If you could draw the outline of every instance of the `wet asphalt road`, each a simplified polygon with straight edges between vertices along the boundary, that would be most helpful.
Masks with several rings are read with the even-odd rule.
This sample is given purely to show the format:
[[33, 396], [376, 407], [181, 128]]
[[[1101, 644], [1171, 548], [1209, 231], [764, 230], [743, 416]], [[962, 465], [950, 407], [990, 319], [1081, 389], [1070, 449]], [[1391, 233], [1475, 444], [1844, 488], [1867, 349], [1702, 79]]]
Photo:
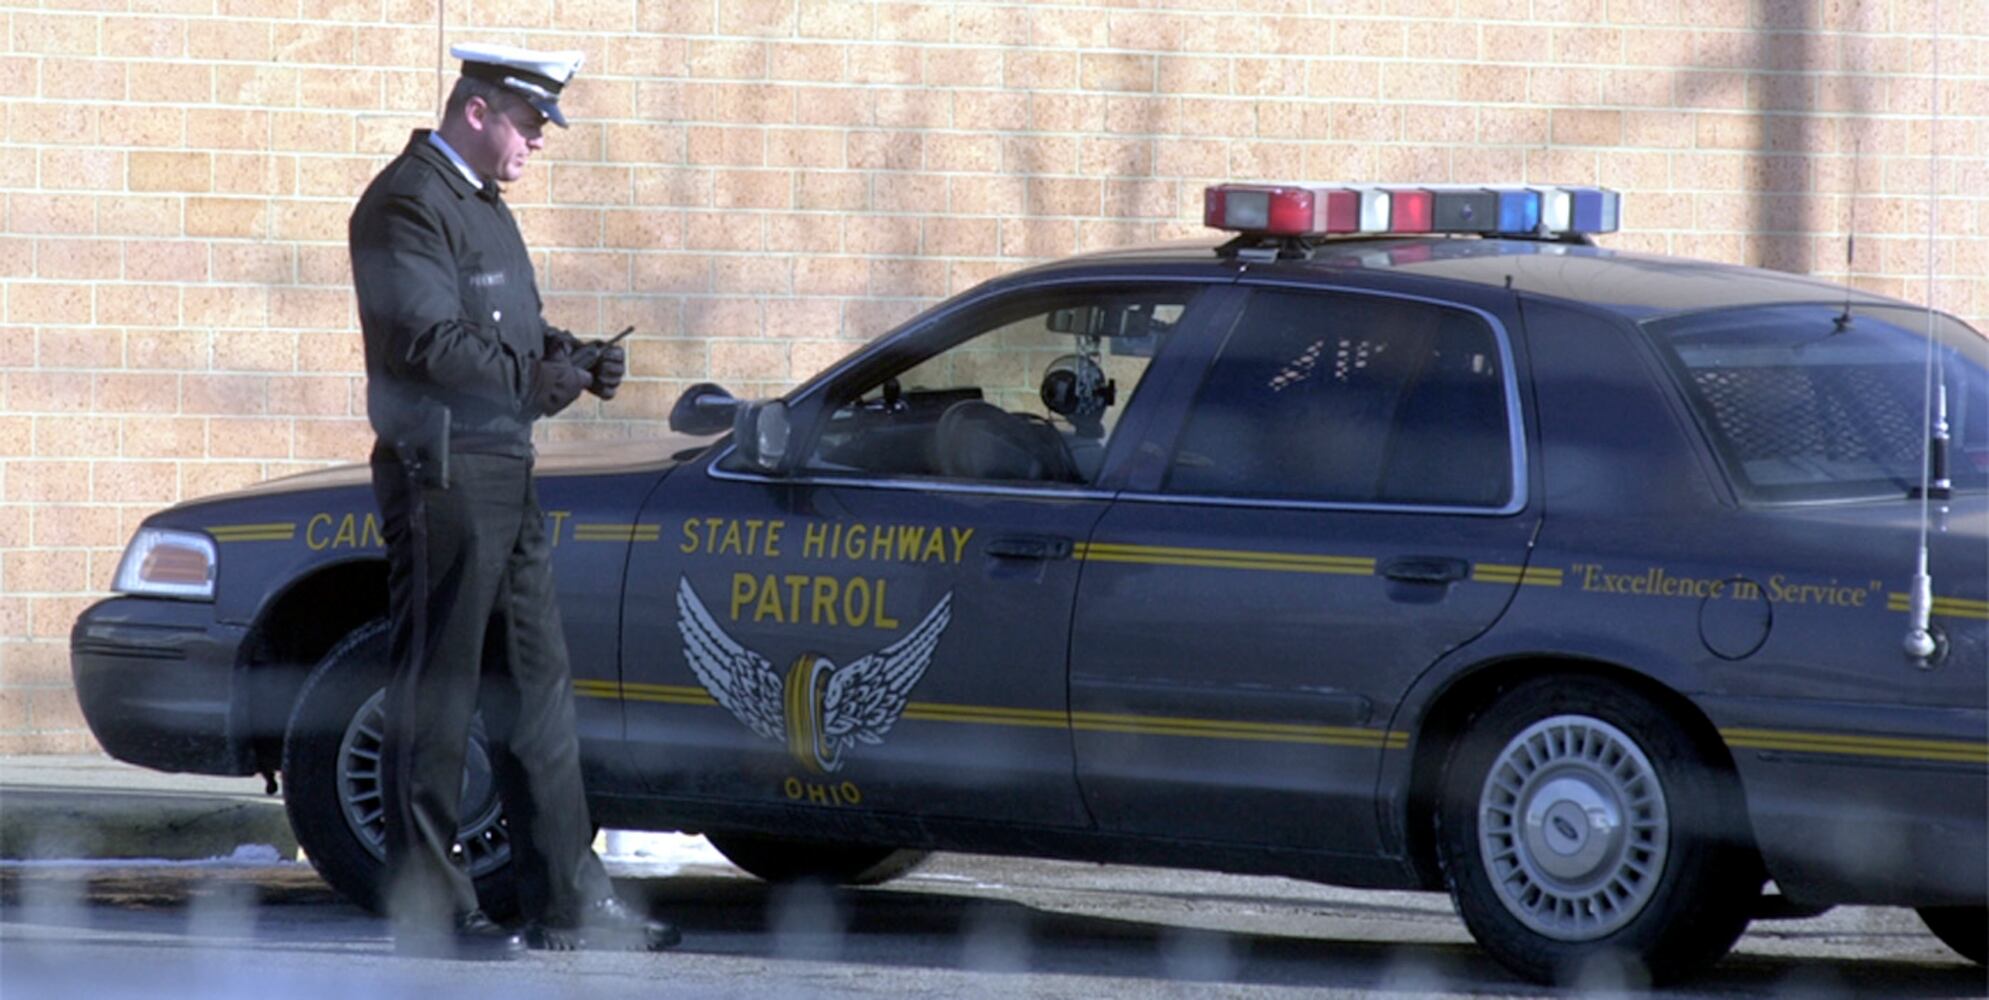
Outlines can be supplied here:
[[[886, 886], [859, 890], [770, 887], [718, 865], [616, 866], [623, 894], [685, 927], [684, 947], [667, 954], [534, 955], [513, 963], [483, 965], [402, 959], [392, 954], [384, 922], [343, 902], [301, 864], [172, 867], [14, 866], [0, 869], [0, 1000], [164, 998], [345, 1000], [675, 997], [1050, 997], [1054, 998], [1638, 995], [1602, 982], [1580, 991], [1550, 991], [1516, 979], [1477, 950], [1441, 895], [1349, 891], [1283, 879], [940, 854], [917, 872]], [[1728, 997], [1979, 997], [1989, 994], [1989, 974], [1951, 954], [1905, 910], [1841, 908], [1813, 920], [1758, 922], [1733, 955], [1708, 975], [1660, 995]]]

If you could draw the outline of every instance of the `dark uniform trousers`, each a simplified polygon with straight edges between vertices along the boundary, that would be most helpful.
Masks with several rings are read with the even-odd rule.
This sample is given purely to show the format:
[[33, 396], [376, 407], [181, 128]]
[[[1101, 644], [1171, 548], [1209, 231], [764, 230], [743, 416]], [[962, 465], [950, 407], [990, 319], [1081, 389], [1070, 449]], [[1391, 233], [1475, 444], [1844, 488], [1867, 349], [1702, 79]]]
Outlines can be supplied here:
[[478, 909], [474, 885], [454, 853], [465, 752], [474, 716], [481, 709], [507, 821], [522, 912], [553, 926], [576, 925], [583, 906], [611, 895], [607, 874], [591, 847], [593, 831], [581, 783], [570, 671], [552, 582], [550, 548], [527, 457], [454, 452], [450, 457], [450, 486], [412, 488], [402, 464], [385, 450], [374, 453], [371, 478], [381, 511], [389, 565], [394, 673], [387, 692], [383, 772], [389, 911], [397, 921], [432, 924]]

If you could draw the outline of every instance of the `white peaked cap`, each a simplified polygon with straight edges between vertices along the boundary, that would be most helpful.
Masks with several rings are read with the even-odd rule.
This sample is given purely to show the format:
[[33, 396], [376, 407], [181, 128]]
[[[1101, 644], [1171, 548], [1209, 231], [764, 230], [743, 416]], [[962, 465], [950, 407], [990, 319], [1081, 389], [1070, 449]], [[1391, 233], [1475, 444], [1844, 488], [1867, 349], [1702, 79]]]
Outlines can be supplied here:
[[560, 93], [578, 71], [584, 59], [582, 51], [545, 52], [497, 44], [467, 42], [451, 45], [450, 54], [463, 62], [462, 74], [506, 87], [525, 98], [550, 120], [565, 128], [567, 122], [557, 103]]

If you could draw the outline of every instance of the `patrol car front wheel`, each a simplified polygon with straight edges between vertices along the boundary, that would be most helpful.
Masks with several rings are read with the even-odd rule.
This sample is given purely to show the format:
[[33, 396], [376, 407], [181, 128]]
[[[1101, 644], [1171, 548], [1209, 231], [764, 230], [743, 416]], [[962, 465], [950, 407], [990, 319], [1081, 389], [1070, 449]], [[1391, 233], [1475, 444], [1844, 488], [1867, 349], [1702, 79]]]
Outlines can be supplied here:
[[859, 845], [826, 844], [738, 834], [707, 834], [707, 840], [735, 866], [770, 883], [816, 881], [839, 885], [877, 885], [905, 874], [929, 857], [928, 851]]
[[[385, 686], [390, 673], [388, 623], [378, 619], [355, 630], [321, 661], [302, 686], [286, 731], [283, 760], [286, 811], [299, 844], [325, 881], [358, 905], [377, 912], [384, 911], [385, 801], [382, 779]], [[518, 906], [510, 870], [510, 845], [480, 719], [474, 721], [466, 757], [456, 858], [471, 874], [483, 909], [500, 919], [516, 913]]]
[[1508, 968], [1539, 981], [1617, 988], [1685, 976], [1720, 959], [1744, 931], [1763, 880], [1755, 855], [1735, 828], [1743, 808], [1735, 783], [1711, 753], [1649, 702], [1616, 685], [1590, 677], [1543, 677], [1527, 681], [1491, 701], [1472, 722], [1448, 760], [1438, 818], [1438, 847], [1447, 884], [1465, 924], [1484, 948]]

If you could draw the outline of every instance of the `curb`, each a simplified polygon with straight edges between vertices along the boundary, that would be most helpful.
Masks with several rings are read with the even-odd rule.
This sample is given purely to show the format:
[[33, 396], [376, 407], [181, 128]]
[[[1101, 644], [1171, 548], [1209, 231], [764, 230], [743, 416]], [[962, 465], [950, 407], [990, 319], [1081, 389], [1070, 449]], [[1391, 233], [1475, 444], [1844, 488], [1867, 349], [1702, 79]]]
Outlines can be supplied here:
[[271, 845], [283, 857], [296, 857], [298, 846], [280, 801], [261, 802], [229, 797], [124, 791], [112, 789], [67, 790], [0, 788], [0, 858], [15, 860], [111, 858], [145, 858], [187, 860], [227, 857], [243, 845]]

